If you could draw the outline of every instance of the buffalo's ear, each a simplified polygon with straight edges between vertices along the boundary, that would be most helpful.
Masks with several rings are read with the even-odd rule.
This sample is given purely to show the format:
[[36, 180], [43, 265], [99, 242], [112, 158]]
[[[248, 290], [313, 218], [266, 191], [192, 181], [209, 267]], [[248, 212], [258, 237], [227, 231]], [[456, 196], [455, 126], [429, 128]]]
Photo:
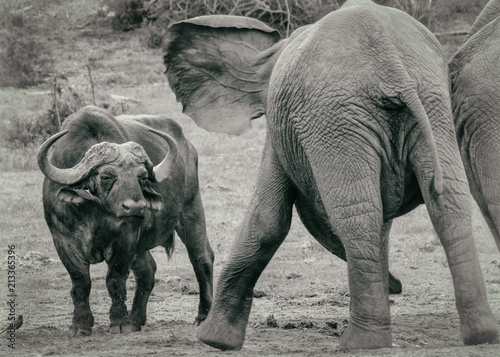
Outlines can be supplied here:
[[148, 203], [148, 208], [154, 211], [158, 211], [162, 209], [163, 207], [163, 200], [161, 195], [151, 188], [150, 187], [146, 187], [143, 189], [143, 193], [145, 198]]
[[57, 197], [60, 201], [77, 204], [83, 203], [86, 200], [93, 201], [100, 204], [102, 203], [100, 199], [92, 194], [91, 194], [89, 190], [78, 189], [74, 189], [66, 187], [62, 187], [57, 193]]
[[282, 44], [276, 45], [280, 38], [279, 32], [254, 19], [240, 16], [213, 15], [200, 17], [176, 23], [168, 30], [164, 43], [166, 73], [170, 86], [183, 106], [183, 112], [193, 118], [199, 126], [208, 130], [236, 134], [242, 133], [250, 124], [250, 120], [265, 115], [267, 90], [271, 73]]

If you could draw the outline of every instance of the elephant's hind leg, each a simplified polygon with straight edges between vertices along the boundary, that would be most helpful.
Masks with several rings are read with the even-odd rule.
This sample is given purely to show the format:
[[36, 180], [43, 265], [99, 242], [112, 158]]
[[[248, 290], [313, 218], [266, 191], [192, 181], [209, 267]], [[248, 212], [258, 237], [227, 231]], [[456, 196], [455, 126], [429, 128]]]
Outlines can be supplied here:
[[[484, 196], [485, 205], [481, 207], [481, 211], [495, 240], [498, 249], [500, 252], [500, 203], [491, 202], [496, 199], [491, 196]], [[474, 196], [479, 205], [482, 200], [477, 198], [479, 194]], [[500, 188], [500, 183], [496, 186]]]
[[447, 151], [448, 157], [443, 155], [440, 159], [443, 170], [443, 194], [437, 195], [431, 188], [433, 175], [424, 169], [429, 166], [425, 164], [427, 149], [422, 146], [416, 146], [411, 154], [410, 159], [415, 170], [431, 220], [437, 232], [446, 254], [454, 285], [456, 305], [459, 314], [462, 339], [466, 345], [474, 345], [484, 343], [498, 343], [499, 329], [486, 298], [486, 291], [472, 232], [471, 219], [470, 196], [464, 171], [460, 169], [460, 158], [455, 151]]
[[363, 148], [358, 152], [352, 147], [333, 150], [328, 146], [315, 147], [319, 155], [309, 155], [319, 193], [332, 226], [333, 231], [341, 240], [346, 252], [350, 293], [350, 319], [348, 327], [341, 338], [339, 345], [341, 350], [369, 349], [391, 347], [392, 343], [391, 323], [389, 305], [387, 234], [391, 222], [383, 223], [383, 209], [380, 188], [380, 180], [381, 164], [375, 153]]
[[252, 304], [253, 289], [260, 275], [288, 233], [291, 222], [294, 197], [294, 190], [288, 178], [282, 169], [273, 151], [268, 148], [264, 155], [256, 188], [249, 211], [231, 250], [229, 258], [223, 269], [218, 282], [214, 302], [206, 320], [200, 324], [198, 339], [211, 346], [223, 350], [241, 349], [244, 341], [246, 328]]
[[[298, 214], [302, 222], [310, 234], [326, 249], [331, 253], [346, 261], [347, 260], [346, 256], [345, 249], [339, 237], [333, 233], [331, 226], [329, 222], [326, 212], [316, 209], [314, 205], [310, 203], [308, 199], [303, 195], [299, 194], [295, 203]], [[388, 276], [389, 282], [389, 294], [400, 294], [402, 291], [402, 285], [399, 279], [398, 279], [389, 272]], [[382, 237], [383, 240], [387, 239], [390, 229], [387, 229], [381, 233], [388, 235], [386, 237]], [[390, 228], [390, 224], [389, 222], [388, 228]]]
[[498, 326], [493, 316], [486, 298], [486, 292], [483, 278], [472, 236], [472, 231], [466, 203], [469, 199], [467, 194], [460, 197], [448, 195], [440, 196], [436, 201], [429, 198], [426, 202], [428, 210], [445, 251], [454, 284], [456, 304], [460, 319], [461, 333], [464, 344], [471, 345], [486, 343], [498, 343]]
[[[383, 233], [389, 230], [390, 223], [382, 223], [382, 213], [376, 209], [378, 205], [372, 201], [362, 200], [356, 203], [351, 202], [350, 206], [345, 206], [340, 210], [332, 210], [332, 215], [338, 224], [339, 235], [345, 244], [347, 257], [350, 295], [350, 318], [349, 325], [342, 337], [339, 344], [340, 350], [369, 349], [391, 347], [392, 343], [391, 324], [388, 295], [389, 291], [388, 266], [388, 247], [387, 236]], [[354, 216], [352, 210], [359, 210]]]

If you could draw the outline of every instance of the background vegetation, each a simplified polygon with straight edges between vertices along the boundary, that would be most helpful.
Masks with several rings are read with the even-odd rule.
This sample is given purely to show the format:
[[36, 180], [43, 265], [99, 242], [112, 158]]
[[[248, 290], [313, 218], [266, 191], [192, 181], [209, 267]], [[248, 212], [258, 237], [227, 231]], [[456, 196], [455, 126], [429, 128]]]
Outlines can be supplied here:
[[[50, 99], [43, 103], [44, 110], [29, 114], [29, 120], [18, 118], [19, 113], [9, 113], [0, 124], [4, 148], [24, 150], [31, 146], [36, 146], [44, 139], [56, 132], [66, 117], [82, 106], [91, 103], [107, 107], [116, 114], [125, 111], [130, 105], [124, 98], [121, 102], [96, 102], [96, 94], [105, 95], [105, 85], [123, 85], [133, 81], [159, 82], [163, 79], [149, 75], [144, 78], [132, 78], [131, 73], [107, 71], [103, 74], [99, 56], [105, 56], [91, 44], [97, 40], [113, 43], [109, 47], [124, 45], [128, 42], [138, 42], [139, 48], [160, 49], [164, 34], [171, 23], [191, 17], [212, 14], [225, 14], [249, 16], [256, 18], [279, 30], [285, 35], [303, 25], [315, 22], [326, 14], [342, 5], [345, 0], [118, 0], [70, 1], [63, 6], [63, 0], [18, 0], [1, 3], [0, 8], [3, 14], [0, 18], [0, 81], [3, 87], [24, 88], [38, 86], [49, 92]], [[465, 31], [488, 0], [375, 0], [380, 4], [399, 8], [409, 13], [436, 33], [460, 30]], [[87, 38], [90, 52], [60, 53], [69, 49], [65, 46], [74, 30], [81, 30], [79, 35]], [[461, 37], [438, 36], [450, 56], [461, 41]], [[86, 74], [84, 81], [75, 77], [75, 72], [69, 72], [64, 63], [65, 59], [79, 62], [79, 77]], [[75, 16], [81, 12], [86, 16]], [[67, 47], [77, 47], [73, 44]]]

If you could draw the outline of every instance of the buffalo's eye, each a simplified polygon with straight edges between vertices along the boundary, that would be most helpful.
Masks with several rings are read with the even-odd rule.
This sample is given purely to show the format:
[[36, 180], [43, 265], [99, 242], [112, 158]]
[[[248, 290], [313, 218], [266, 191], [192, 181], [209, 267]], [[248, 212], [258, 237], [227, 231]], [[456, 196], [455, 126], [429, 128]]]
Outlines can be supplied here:
[[101, 175], [100, 177], [101, 183], [106, 184], [111, 184], [116, 179], [112, 176], [108, 175]]
[[141, 174], [138, 178], [141, 183], [142, 184], [143, 184], [147, 183], [148, 175], [146, 172], [145, 174]]
[[100, 178], [101, 186], [103, 189], [107, 191], [110, 190], [114, 183], [116, 179], [116, 177], [112, 175], [108, 174], [102, 174], [98, 177]]

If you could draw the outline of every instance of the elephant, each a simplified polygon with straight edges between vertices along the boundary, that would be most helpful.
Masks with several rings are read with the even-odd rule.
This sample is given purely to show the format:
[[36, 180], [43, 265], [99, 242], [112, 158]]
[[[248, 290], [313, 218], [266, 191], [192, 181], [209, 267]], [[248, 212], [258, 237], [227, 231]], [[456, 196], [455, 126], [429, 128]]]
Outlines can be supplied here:
[[436, 39], [424, 26], [402, 11], [377, 5], [368, 0], [348, 0], [339, 10], [332, 12], [314, 24], [297, 29], [288, 39], [281, 40], [278, 32], [257, 20], [244, 17], [216, 15], [199, 17], [175, 23], [169, 29], [164, 40], [164, 61], [169, 84], [186, 113], [202, 128], [234, 134], [242, 133], [255, 117], [266, 116], [266, 139], [255, 190], [249, 208], [218, 279], [214, 301], [206, 320], [199, 325], [198, 338], [204, 343], [222, 350], [242, 349], [252, 304], [253, 290], [260, 275], [289, 232], [294, 204], [303, 223], [320, 243], [332, 252], [345, 252], [350, 293], [350, 317], [348, 326], [339, 342], [339, 350], [369, 349], [392, 347], [392, 336], [388, 294], [388, 237], [392, 221], [424, 202], [446, 253], [453, 280], [462, 338], [466, 345], [498, 342], [498, 327], [489, 305], [472, 235], [470, 197], [453, 125], [446, 60]]
[[491, 0], [487, 4], [470, 29], [463, 44], [450, 61], [449, 65], [451, 84], [451, 98], [458, 144], [461, 153], [471, 192], [481, 211], [500, 251], [500, 146], [497, 141], [500, 136], [500, 123], [498, 119], [500, 111], [500, 65], [498, 61], [500, 54], [500, 0]]

